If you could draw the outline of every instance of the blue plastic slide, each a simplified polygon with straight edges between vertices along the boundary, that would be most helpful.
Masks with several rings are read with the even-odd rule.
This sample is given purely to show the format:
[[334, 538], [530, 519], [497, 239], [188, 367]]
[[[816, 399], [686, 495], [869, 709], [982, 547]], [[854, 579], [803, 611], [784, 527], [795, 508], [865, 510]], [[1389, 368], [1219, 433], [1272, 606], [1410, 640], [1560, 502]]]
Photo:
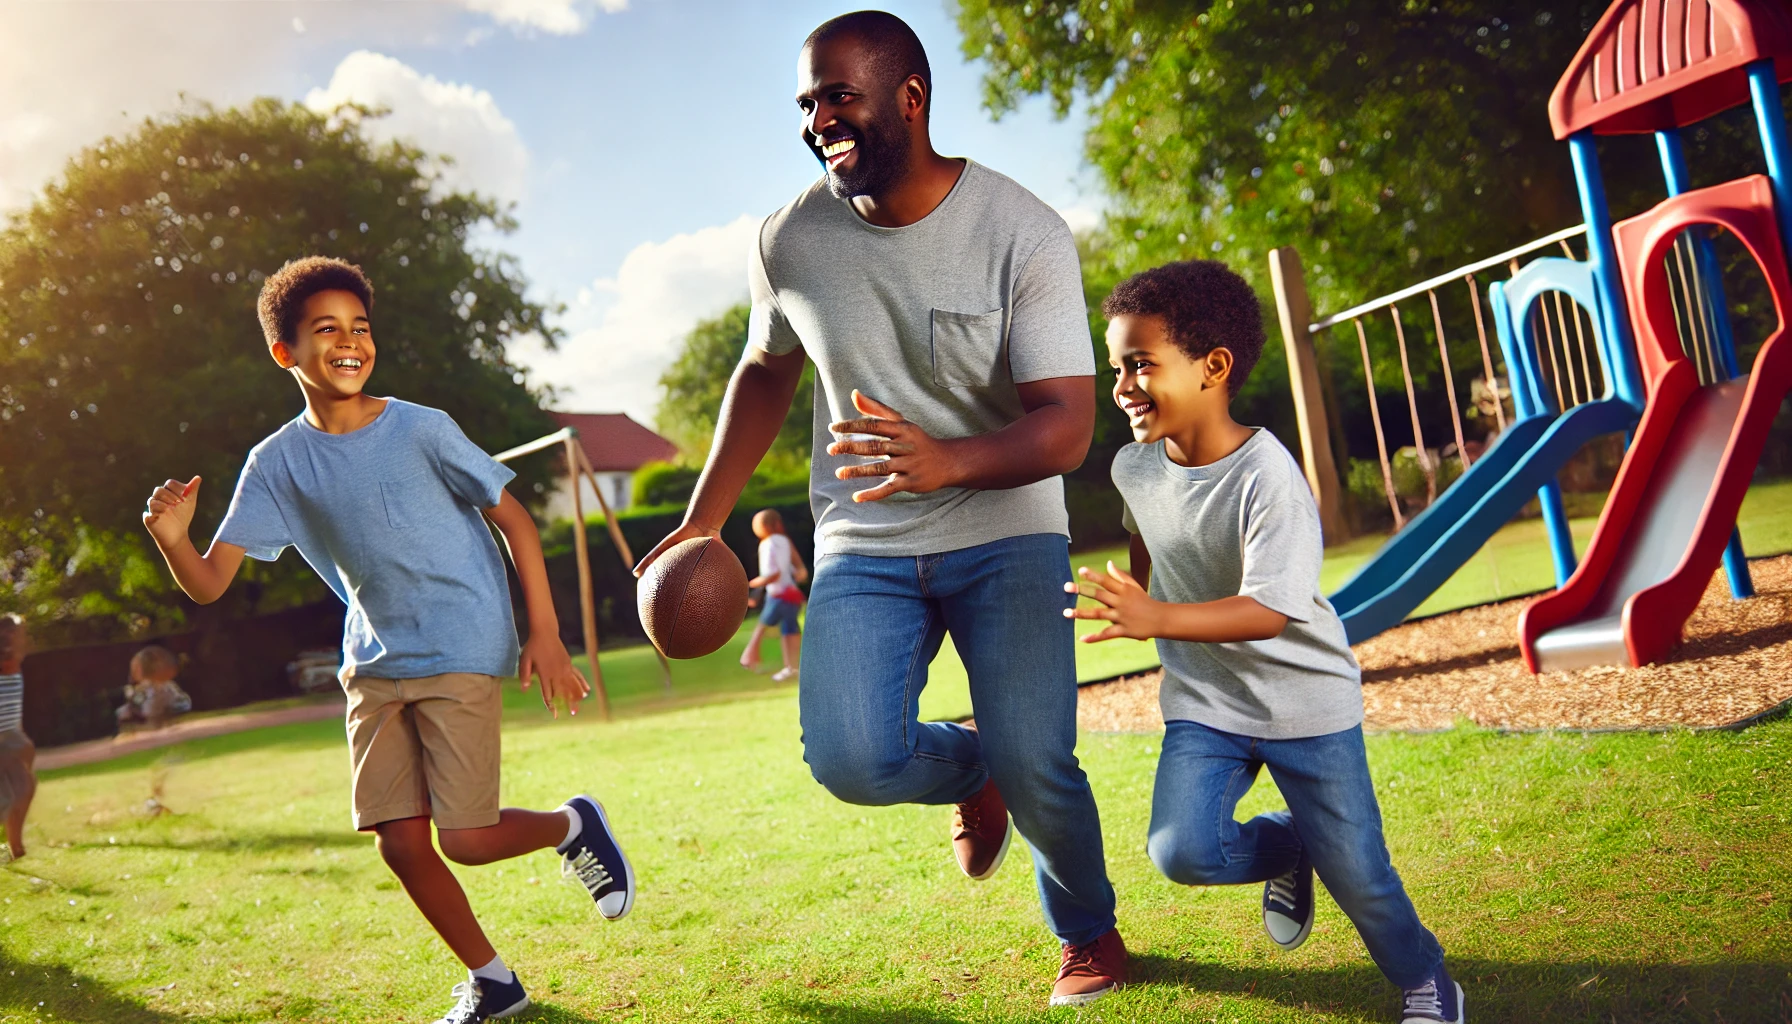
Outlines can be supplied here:
[[1518, 419], [1435, 501], [1394, 536], [1329, 599], [1342, 617], [1350, 643], [1357, 643], [1400, 623], [1463, 565], [1535, 495], [1561, 523], [1562, 544], [1566, 544], [1566, 522], [1555, 477], [1564, 464], [1587, 443], [1600, 436], [1632, 428], [1641, 411], [1607, 386], [1606, 396], [1558, 413], [1544, 391], [1531, 310], [1540, 297], [1551, 291], [1563, 292], [1591, 313], [1597, 349], [1607, 382], [1615, 379], [1602, 328], [1602, 298], [1588, 263], [1548, 257], [1534, 261], [1508, 282], [1494, 285], [1492, 297], [1499, 337], [1511, 381]]

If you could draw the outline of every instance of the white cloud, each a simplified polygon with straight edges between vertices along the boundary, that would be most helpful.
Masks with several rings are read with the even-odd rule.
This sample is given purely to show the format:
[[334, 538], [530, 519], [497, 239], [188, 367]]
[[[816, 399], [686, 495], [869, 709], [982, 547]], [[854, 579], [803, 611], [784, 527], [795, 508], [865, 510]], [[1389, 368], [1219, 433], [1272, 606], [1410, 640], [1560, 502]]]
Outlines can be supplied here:
[[591, 8], [613, 15], [627, 9], [628, 0], [596, 0], [590, 3], [579, 0], [457, 0], [469, 10], [489, 15], [498, 23], [520, 29], [534, 29], [557, 35], [577, 35], [589, 25]]
[[652, 424], [659, 398], [658, 378], [676, 357], [682, 339], [699, 320], [712, 317], [746, 298], [747, 257], [757, 233], [759, 218], [744, 215], [733, 222], [637, 246], [623, 260], [614, 278], [599, 279], [582, 291], [567, 313], [568, 336], [554, 353], [520, 344], [512, 353], [536, 381], [560, 388], [559, 407], [570, 411], [624, 411], [644, 423]]
[[452, 157], [453, 163], [443, 168], [442, 184], [450, 189], [470, 189], [506, 200], [520, 200], [526, 188], [529, 155], [513, 123], [502, 113], [490, 92], [468, 85], [443, 81], [423, 74], [393, 57], [360, 49], [348, 55], [337, 66], [327, 88], [310, 90], [304, 102], [315, 110], [328, 111], [350, 102], [392, 111], [389, 115], [367, 123], [367, 134], [377, 139], [402, 138], [430, 153]]
[[1079, 201], [1072, 204], [1055, 207], [1056, 211], [1066, 222], [1073, 234], [1079, 235], [1097, 228], [1101, 225], [1104, 210], [1100, 205]]

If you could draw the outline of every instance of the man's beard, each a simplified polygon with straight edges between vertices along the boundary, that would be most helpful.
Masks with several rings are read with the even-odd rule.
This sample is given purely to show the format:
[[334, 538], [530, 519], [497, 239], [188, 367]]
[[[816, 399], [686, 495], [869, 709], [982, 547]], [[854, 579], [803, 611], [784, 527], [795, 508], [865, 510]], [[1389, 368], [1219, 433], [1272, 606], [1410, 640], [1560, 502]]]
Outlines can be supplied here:
[[880, 114], [869, 118], [855, 134], [856, 170], [845, 174], [831, 168], [827, 170], [828, 187], [833, 196], [840, 199], [849, 199], [861, 195], [880, 196], [887, 193], [907, 172], [908, 140], [905, 124], [899, 116]]

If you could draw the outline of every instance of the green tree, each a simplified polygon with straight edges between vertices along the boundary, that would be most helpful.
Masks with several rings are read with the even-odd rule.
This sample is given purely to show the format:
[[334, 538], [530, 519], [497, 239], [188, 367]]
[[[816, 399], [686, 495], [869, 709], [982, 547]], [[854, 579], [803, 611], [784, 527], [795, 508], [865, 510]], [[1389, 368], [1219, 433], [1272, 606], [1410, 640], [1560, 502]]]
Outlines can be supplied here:
[[[678, 445], [685, 459], [700, 464], [709, 449], [726, 387], [746, 348], [750, 307], [745, 302], [695, 326], [684, 340], [678, 357], [659, 379], [663, 395], [655, 417], [658, 431]], [[807, 366], [779, 435], [761, 465], [762, 470], [778, 476], [806, 472], [810, 457], [813, 414], [813, 366]]]
[[[367, 111], [344, 110], [331, 117], [272, 99], [237, 109], [198, 108], [145, 123], [127, 137], [107, 139], [77, 155], [37, 201], [0, 231], [0, 605], [52, 620], [46, 630], [72, 638], [171, 626], [182, 621], [184, 607], [139, 525], [142, 505], [154, 483], [199, 473], [207, 479], [194, 538], [202, 544], [220, 517], [248, 448], [303, 408], [301, 395], [269, 359], [254, 311], [262, 278], [290, 258], [315, 253], [339, 256], [364, 266], [375, 285], [376, 391], [443, 408], [480, 444], [492, 451], [549, 432], [553, 427], [505, 351], [520, 333], [557, 339], [545, 308], [524, 298], [526, 285], [513, 258], [475, 250], [469, 239], [479, 229], [511, 230], [514, 221], [490, 199], [437, 190], [424, 153], [400, 144], [375, 145], [360, 130]], [[298, 558], [251, 569], [231, 611], [323, 593]], [[526, 496], [546, 480], [547, 466], [524, 465], [519, 491]]]

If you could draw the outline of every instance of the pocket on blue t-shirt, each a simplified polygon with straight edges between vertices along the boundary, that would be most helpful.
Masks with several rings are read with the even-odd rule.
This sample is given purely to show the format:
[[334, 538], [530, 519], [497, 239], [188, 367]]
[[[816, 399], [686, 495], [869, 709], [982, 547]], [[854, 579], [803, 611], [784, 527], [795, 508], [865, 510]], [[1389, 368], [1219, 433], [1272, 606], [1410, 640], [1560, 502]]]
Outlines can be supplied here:
[[407, 495], [413, 495], [416, 490], [415, 484], [416, 476], [408, 479], [399, 481], [380, 481], [380, 488], [389, 526], [395, 529], [409, 529], [415, 525], [415, 518], [408, 509]]

